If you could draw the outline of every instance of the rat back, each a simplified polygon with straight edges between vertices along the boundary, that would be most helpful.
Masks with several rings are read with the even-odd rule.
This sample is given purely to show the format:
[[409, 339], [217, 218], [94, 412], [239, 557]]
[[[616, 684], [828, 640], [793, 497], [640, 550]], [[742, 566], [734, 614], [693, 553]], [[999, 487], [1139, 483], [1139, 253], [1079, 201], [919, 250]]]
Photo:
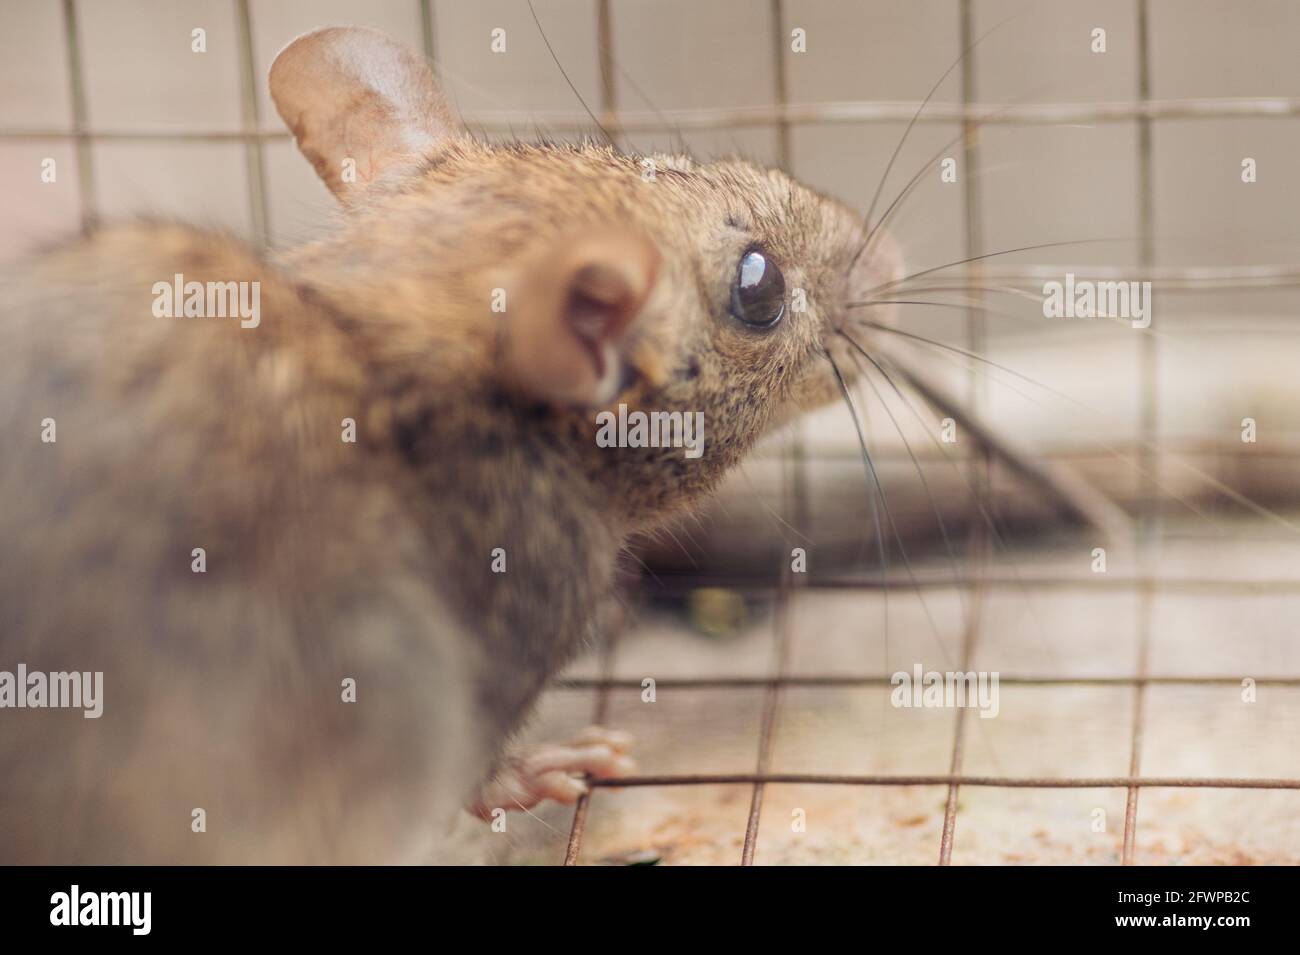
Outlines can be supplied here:
[[[8, 278], [0, 323], [7, 346], [0, 354], [0, 503], [0, 672], [102, 674], [96, 708], [51, 708], [20, 685], [27, 706], [0, 709], [0, 861], [7, 863], [360, 862], [418, 858], [436, 820], [450, 817], [484, 768], [467, 700], [473, 648], [435, 590], [436, 559], [405, 513], [401, 468], [386, 462], [384, 449], [344, 440], [347, 420], [364, 422], [374, 403], [362, 360], [352, 353], [329, 313], [238, 243], [178, 227], [140, 226], [103, 233], [60, 250]], [[255, 327], [234, 317], [159, 317], [152, 309], [154, 285], [183, 279], [259, 282], [260, 317]]]

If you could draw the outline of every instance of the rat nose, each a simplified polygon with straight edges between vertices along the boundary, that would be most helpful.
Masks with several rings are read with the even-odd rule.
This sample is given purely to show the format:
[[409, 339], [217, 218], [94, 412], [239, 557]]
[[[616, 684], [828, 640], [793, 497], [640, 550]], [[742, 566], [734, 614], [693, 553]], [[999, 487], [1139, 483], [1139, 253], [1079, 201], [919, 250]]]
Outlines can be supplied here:
[[844, 274], [841, 296], [841, 306], [836, 317], [836, 328], [851, 330], [859, 317], [882, 323], [892, 318], [893, 306], [864, 307], [862, 303], [875, 299], [890, 298], [885, 286], [903, 276], [902, 260], [896, 243], [888, 230], [875, 224], [864, 228], [862, 217], [846, 209], [841, 227], [845, 236], [842, 246], [844, 250]]

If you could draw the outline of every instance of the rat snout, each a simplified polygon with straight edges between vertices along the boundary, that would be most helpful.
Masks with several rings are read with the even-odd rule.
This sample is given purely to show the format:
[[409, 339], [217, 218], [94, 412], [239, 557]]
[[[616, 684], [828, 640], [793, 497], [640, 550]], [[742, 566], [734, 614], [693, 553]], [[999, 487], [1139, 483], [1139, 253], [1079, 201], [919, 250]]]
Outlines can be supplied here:
[[904, 276], [902, 261], [893, 237], [883, 229], [864, 228], [862, 215], [840, 206], [835, 227], [838, 234], [839, 263], [832, 309], [823, 321], [821, 346], [828, 361], [821, 363], [818, 383], [810, 395], [812, 406], [840, 399], [843, 387], [857, 380], [862, 371], [871, 364], [881, 338], [880, 325], [892, 325], [896, 319], [897, 306], [888, 300], [898, 297], [888, 287]]
[[886, 300], [897, 297], [889, 292], [889, 284], [904, 276], [901, 257], [892, 235], [879, 225], [864, 227], [862, 215], [846, 207], [838, 207], [835, 229], [839, 237], [839, 272], [833, 310], [827, 319], [827, 347], [836, 352], [845, 346], [844, 335], [851, 335], [860, 342], [874, 337], [870, 330], [870, 324], [893, 324], [897, 307]]
[[886, 287], [904, 275], [901, 257], [892, 235], [876, 224], [863, 230], [859, 219], [855, 221], [848, 266], [844, 284], [842, 309], [840, 313], [840, 327], [851, 329], [855, 326], [855, 318], [862, 317], [878, 323], [884, 323], [892, 320], [894, 309], [891, 305], [866, 306], [862, 303], [892, 298]]
[[856, 236], [853, 261], [847, 276], [840, 337], [851, 336], [851, 346], [854, 350], [865, 348], [874, 352], [873, 343], [879, 341], [881, 335], [878, 326], [893, 326], [897, 320], [898, 306], [890, 301], [899, 298], [899, 293], [891, 287], [906, 275], [898, 246], [891, 233], [877, 222]]

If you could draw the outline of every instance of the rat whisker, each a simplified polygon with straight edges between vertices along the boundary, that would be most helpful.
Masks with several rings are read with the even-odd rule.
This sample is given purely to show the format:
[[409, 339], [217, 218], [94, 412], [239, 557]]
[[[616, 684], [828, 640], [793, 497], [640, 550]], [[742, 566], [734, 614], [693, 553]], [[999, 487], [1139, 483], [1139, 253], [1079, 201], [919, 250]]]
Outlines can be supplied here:
[[[966, 311], [975, 311], [1020, 322], [1036, 320], [1030, 317], [1004, 310], [993, 309], [975, 300], [943, 301], [928, 299], [871, 299], [857, 302], [846, 303], [846, 308], [863, 308], [884, 305], [905, 305], [941, 307]], [[1120, 316], [1105, 316], [1103, 327], [1119, 328], [1125, 331], [1133, 331], [1131, 320]], [[1172, 341], [1170, 334], [1149, 327], [1138, 329], [1143, 335], [1151, 336], [1161, 341]], [[1031, 293], [1022, 293], [1017, 290], [1006, 289], [1008, 293], [1015, 292], [1034, 302], [1039, 300]], [[959, 291], [960, 287], [954, 285], [951, 289], [933, 288], [931, 292]], [[976, 290], [992, 290], [977, 286], [970, 286]], [[860, 324], [872, 325], [872, 323], [859, 321]], [[904, 290], [908, 292], [925, 290]], [[930, 344], [940, 344], [931, 340]], [[890, 327], [885, 330], [896, 330]]]
[[[807, 544], [811, 544], [814, 540], [794, 525], [785, 517], [769, 502], [764, 500], [760, 505], [780, 528]], [[745, 476], [752, 489], [757, 490], [750, 479]]]
[[956, 292], [984, 292], [992, 294], [1002, 294], [1021, 298], [1041, 306], [1042, 296], [1025, 289], [1004, 285], [966, 284], [956, 284], [921, 286], [911, 286], [897, 290], [909, 295]]
[[[889, 640], [888, 619], [889, 595], [888, 588], [884, 587], [888, 565], [884, 535], [877, 507], [878, 499], [883, 502], [883, 493], [871, 459], [860, 420], [845, 380], [838, 366], [828, 351], [823, 351], [835, 375], [842, 398], [849, 411], [861, 451], [873, 524], [873, 533], [879, 556], [884, 629], [885, 670], [888, 670], [888, 644]], [[875, 483], [875, 494], [871, 490], [871, 480]]]
[[[1019, 563], [1012, 557], [1010, 548], [995, 519], [986, 507], [984, 499], [965, 469], [959, 466], [930, 429], [913, 402], [899, 387], [882, 363], [872, 356], [854, 339], [846, 333], [841, 332], [855, 350], [874, 366], [920, 425], [930, 441], [965, 486], [970, 498], [991, 534], [991, 541], [1009, 567], [1027, 607], [1040, 641], [1045, 646], [1052, 646], [1037, 604], [1030, 590], [1025, 584]], [[964, 588], [958, 591], [964, 599], [966, 592]], [[965, 610], [966, 602], [963, 598], [962, 603]], [[977, 566], [985, 566], [981, 560]]]
[[993, 316], [1018, 320], [1022, 317], [1010, 312], [992, 308], [976, 300], [948, 301], [917, 299], [877, 299], [868, 301], [848, 303], [847, 307], [859, 308], [889, 304], [949, 308], [969, 312], [973, 311]]
[[[898, 527], [889, 508], [882, 484], [868, 449], [858, 413], [845, 379], [837, 364], [828, 352], [823, 352], [830, 363], [843, 399], [848, 408], [856, 430], [865, 469], [874, 485], [890, 529], [897, 544], [905, 571], [920, 603], [936, 642], [945, 659], [945, 664], [952, 667], [952, 661], [923, 592], [915, 575]], [[882, 534], [877, 537], [881, 550], [882, 574], [885, 566], [884, 546], [885, 542]]]
[[950, 268], [1019, 252], [1078, 245], [1123, 241], [1133, 241], [1132, 237], [1101, 237], [1086, 239], [1049, 242], [999, 250], [974, 256], [928, 268], [880, 285], [867, 291], [868, 295], [897, 288], [914, 279]]
[[[698, 567], [698, 557], [690, 551], [685, 543], [677, 536], [669, 525], [665, 523], [649, 532], [654, 540], [660, 540], [667, 539], [671, 541], [693, 567]], [[698, 549], [698, 542], [691, 538], [690, 543]], [[683, 529], [683, 533], [690, 537], [689, 533]]]
[[[995, 542], [1000, 546], [1004, 546], [1002, 535], [993, 518], [984, 506], [983, 498], [937, 439], [925, 425], [924, 419], [880, 362], [873, 356], [855, 339], [842, 329], [840, 333], [855, 351], [870, 363], [888, 383], [895, 394], [912, 413], [929, 439], [964, 481], [973, 503], [983, 518], [992, 534]], [[915, 462], [915, 457], [904, 437], [904, 445]], [[941, 531], [944, 527], [940, 516]], [[900, 439], [904, 436], [900, 429]]]
[[1083, 523], [1097, 528], [1111, 538], [1118, 538], [1120, 529], [1128, 525], [1127, 518], [1111, 501], [1065, 471], [1040, 462], [1001, 436], [977, 416], [963, 409], [961, 402], [948, 393], [930, 376], [924, 375], [903, 362], [897, 364], [897, 369], [910, 386], [930, 404], [962, 423], [988, 455], [998, 458], [1020, 477], [1028, 481], [1049, 499]]
[[624, 556], [632, 560], [639, 565], [642, 570], [657, 582], [659, 579], [652, 568], [636, 553], [636, 548], [630, 543], [623, 545], [618, 552], [620, 556]]
[[1031, 391], [1023, 389], [1016, 384], [995, 375], [994, 371], [987, 367], [987, 362], [981, 362], [977, 359], [972, 359], [941, 349], [935, 354], [938, 359], [946, 362], [960, 371], [970, 374], [981, 374], [986, 380], [994, 381], [1008, 391], [1036, 408], [1045, 409], [1046, 405], [1041, 396], [1036, 396]]
[[[1015, 370], [970, 351], [880, 323], [860, 320], [859, 324], [927, 344], [940, 349], [958, 354], [1011, 375], [1039, 388], [1058, 398], [1091, 414], [1096, 414], [1096, 409], [1084, 402]], [[1203, 481], [1212, 488], [1253, 513], [1293, 533], [1300, 534], [1300, 525], [1233, 488], [1205, 470], [1177, 457], [1164, 457], [1165, 461], [1178, 467]], [[1143, 467], [1135, 460], [1132, 465], [1140, 475], [1154, 481], [1157, 488], [1198, 517], [1217, 528], [1219, 523], [1159, 479], [1158, 473]], [[1093, 445], [1121, 459], [1128, 457], [1122, 451], [1109, 443], [1093, 440]], [[1155, 443], [1138, 437], [1135, 441], [1140, 448], [1160, 455], [1160, 450]], [[988, 379], [1008, 388], [1006, 383], [995, 376], [988, 374]]]
[[[690, 151], [682, 133], [680, 123], [669, 120], [666, 113], [647, 95], [628, 70], [612, 56], [613, 52], [603, 41], [600, 46], [601, 56], [608, 55], [610, 63], [622, 79], [656, 116], [664, 128], [671, 128], [676, 150], [684, 154]], [[619, 135], [627, 135], [619, 130]]]
[[541, 24], [533, 4], [532, 0], [527, 0], [528, 6], [542, 40], [565, 81], [593, 123], [603, 136], [607, 145], [616, 150], [618, 149], [614, 139], [601, 123], [582, 96], [564, 68], [554, 50]]
[[[914, 417], [929, 440], [964, 484], [972, 502], [991, 534], [994, 545], [1008, 560], [1022, 594], [1039, 624], [1040, 635], [1045, 636], [1046, 632], [1038, 618], [1031, 594], [1020, 576], [1018, 563], [1011, 557], [1008, 545], [995, 519], [985, 506], [984, 499], [964, 469], [960, 467], [927, 425], [916, 406], [899, 387], [882, 362], [888, 363], [888, 359], [877, 360], [855, 339], [846, 332], [840, 331], [842, 335], [854, 350], [873, 366], [889, 385], [893, 392]], [[940, 529], [945, 528], [936, 508]], [[904, 437], [904, 444], [911, 456], [911, 450]], [[949, 544], [948, 549], [951, 558], [952, 552]]]
[[510, 798], [515, 804], [516, 808], [532, 818], [554, 834], [560, 837], [567, 837], [567, 832], [562, 832], [552, 826], [526, 806], [516, 797], [512, 795]]
[[[871, 364], [921, 422], [920, 417], [882, 365], [845, 332], [840, 332], [857, 353], [849, 352], [862, 377], [870, 386], [889, 417], [912, 462], [935, 514], [947, 554], [954, 585], [964, 617], [969, 619], [971, 612], [969, 605], [967, 588], [961, 586], [956, 559], [942, 515], [932, 494], [922, 468], [900, 424], [889, 408], [882, 393], [868, 374], [858, 355]], [[941, 453], [963, 479], [975, 504], [983, 515], [992, 534], [995, 545], [1006, 555], [1007, 551], [1001, 534], [995, 522], [983, 506], [978, 493], [968, 478], [940, 446]], [[1045, 645], [1050, 645], [1029, 591], [1020, 575], [1018, 564], [1012, 559], [1010, 565], [1020, 591], [1030, 608], [1030, 614], [1038, 628], [1039, 637]], [[987, 730], [981, 724], [980, 731], [988, 743]], [[938, 442], [929, 429], [925, 430], [931, 441]], [[974, 562], [983, 569], [984, 561]]]
[[[1005, 104], [999, 109], [988, 112], [979, 118], [966, 124], [962, 131], [948, 141], [918, 170], [886, 209], [879, 220], [869, 228], [865, 237], [850, 263], [849, 272], [870, 248], [872, 243], [892, 214], [915, 189], [926, 172], [934, 168], [954, 146], [965, 138], [970, 130], [979, 128], [1040, 92], [1047, 87], [1041, 87], [1016, 101]], [[872, 209], [876, 200], [873, 196]]]
[[[974, 299], [963, 299], [955, 301], [943, 301], [932, 299], [871, 299], [847, 303], [845, 307], [862, 308], [889, 304], [902, 305], [943, 307], [965, 311], [975, 311], [1020, 322], [1038, 321], [1040, 316], [1019, 314], [1011, 311], [993, 309]], [[1176, 336], [1152, 327], [1134, 329], [1131, 320], [1122, 316], [1098, 316], [1100, 327], [1120, 330], [1126, 332], [1139, 332], [1163, 342], [1175, 342]], [[901, 290], [909, 294], [917, 292], [945, 293], [965, 290], [1001, 292], [1018, 296], [1037, 304], [1041, 302], [1040, 298], [1032, 293], [1006, 287], [968, 286], [952, 286]]]
[[[1212, 526], [1218, 526], [1214, 519], [1199, 507], [1173, 490], [1171, 486], [1159, 480], [1154, 471], [1143, 468], [1135, 462], [1131, 462], [1140, 475], [1150, 477], [1161, 491], [1171, 500], [1184, 506], [1189, 512]], [[985, 374], [985, 378], [1038, 407], [1045, 407], [1043, 403], [987, 369], [980, 369], [976, 366], [962, 365], [954, 360], [954, 364], [965, 370], [982, 370]], [[1128, 457], [1121, 449], [1105, 443], [1094, 441], [1095, 446], [1118, 460], [1123, 461]], [[1067, 395], [1052, 393], [1061, 399], [1076, 404], [1090, 412], [1095, 410], [1074, 400]], [[1050, 392], [1053, 390], [1040, 384]], [[939, 353], [948, 358], [945, 353]]]
[[[916, 472], [930, 506], [935, 516], [937, 525], [946, 550], [953, 579], [955, 585], [959, 577], [955, 554], [953, 550], [949, 534], [941, 512], [933, 495], [921, 464], [896, 417], [889, 408], [881, 391], [866, 373], [865, 367], [857, 355], [851, 352], [850, 355], [859, 371], [861, 377], [870, 387], [892, 423]], [[839, 332], [864, 357], [883, 373], [878, 364], [845, 333]], [[959, 594], [964, 610], [965, 606], [965, 593], [959, 589]]]
[[[1055, 394], [1064, 399], [1071, 400], [1067, 395], [1057, 392], [1049, 386], [1011, 368], [1002, 365], [976, 353], [957, 346], [942, 342], [882, 323], [858, 318], [855, 323], [875, 330], [883, 331], [951, 352], [998, 369]], [[851, 303], [850, 307], [864, 307], [879, 303]], [[930, 304], [928, 303], [911, 303], [915, 304]]]
[[[914, 417], [931, 443], [963, 482], [974, 505], [990, 531], [995, 546], [1009, 557], [1009, 548], [995, 519], [985, 506], [984, 497], [974, 485], [965, 471], [957, 463], [936, 437], [912, 401], [899, 387], [886, 368], [889, 363], [887, 358], [876, 359], [854, 339], [846, 333], [842, 333], [856, 351], [872, 364], [890, 386], [894, 393]], [[1022, 585], [1023, 596], [1030, 600], [1030, 593]], [[1012, 560], [1013, 570], [1018, 570], [1018, 565]]]
[[702, 550], [700, 543], [695, 535], [694, 530], [699, 528], [692, 528], [688, 519], [693, 519], [698, 526], [700, 520], [694, 515], [683, 515], [683, 517], [667, 526], [675, 528], [675, 532], [682, 534], [685, 538], [687, 543], [698, 551]]
[[[1007, 17], [986, 31], [969, 44], [947, 68], [930, 89], [906, 126], [888, 161], [874, 193], [863, 221], [863, 230], [869, 229], [872, 216], [881, 193], [896, 160], [921, 114], [939, 88], [952, 72], [965, 58], [976, 47], [988, 36], [999, 29], [1014, 17]], [[850, 265], [850, 272], [857, 263], [870, 238], [869, 234]]]

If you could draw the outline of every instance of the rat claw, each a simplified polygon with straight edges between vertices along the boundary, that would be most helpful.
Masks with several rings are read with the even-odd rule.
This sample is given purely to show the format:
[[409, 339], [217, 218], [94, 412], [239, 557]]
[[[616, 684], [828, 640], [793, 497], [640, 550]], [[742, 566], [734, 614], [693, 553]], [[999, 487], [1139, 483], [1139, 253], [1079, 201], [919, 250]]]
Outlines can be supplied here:
[[584, 777], [596, 779], [613, 779], [632, 774], [636, 768], [635, 761], [624, 752], [633, 743], [630, 734], [593, 725], [578, 733], [569, 743], [534, 746], [515, 753], [505, 759], [496, 777], [488, 783], [470, 808], [471, 813], [490, 820], [493, 807], [528, 810], [549, 798], [568, 806], [589, 792], [590, 788]]
[[556, 771], [574, 774], [589, 774], [597, 778], [602, 778], [616, 774], [618, 761], [624, 757], [606, 745], [599, 745], [550, 747], [529, 756], [524, 763], [526, 771], [537, 774]]
[[586, 728], [576, 735], [571, 742], [575, 744], [592, 743], [602, 743], [620, 752], [627, 750], [634, 742], [632, 735], [624, 731], [614, 730], [598, 725], [593, 725]]
[[566, 805], [570, 805], [576, 802], [580, 797], [589, 793], [590, 789], [586, 782], [579, 778], [569, 776], [562, 772], [550, 772], [537, 777], [535, 792], [539, 795], [539, 803], [542, 799], [549, 798]]

